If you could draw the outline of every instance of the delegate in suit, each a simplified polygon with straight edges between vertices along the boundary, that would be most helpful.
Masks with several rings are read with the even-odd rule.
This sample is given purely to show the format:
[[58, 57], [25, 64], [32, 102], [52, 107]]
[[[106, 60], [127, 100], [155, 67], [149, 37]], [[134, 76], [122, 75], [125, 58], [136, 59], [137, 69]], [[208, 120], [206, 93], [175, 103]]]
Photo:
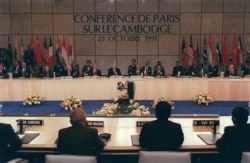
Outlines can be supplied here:
[[248, 114], [249, 116], [248, 110], [242, 107], [237, 107], [233, 109], [232, 114], [232, 119], [234, 126], [229, 126], [225, 127], [224, 132], [224, 133], [220, 139], [218, 140], [217, 140], [216, 144], [219, 150], [228, 151], [242, 152], [243, 151], [250, 151], [250, 124], [247, 124], [248, 118]]
[[139, 139], [140, 146], [147, 150], [156, 151], [169, 151], [178, 150], [182, 144], [184, 140], [184, 135], [180, 124], [176, 123], [173, 122], [168, 120], [171, 114], [171, 105], [164, 101], [162, 101], [157, 104], [155, 109], [155, 113], [157, 120], [152, 121], [144, 124], [141, 130], [140, 136]]
[[22, 143], [20, 139], [14, 131], [11, 125], [10, 124], [0, 123], [0, 157], [0, 162], [4, 162], [11, 159], [11, 155], [10, 157], [11, 152], [9, 151], [14, 151], [19, 149], [21, 147]]
[[97, 151], [103, 149], [104, 147], [104, 143], [98, 135], [98, 131], [94, 128], [90, 128], [85, 125], [87, 124], [86, 117], [84, 112], [81, 108], [77, 108], [77, 109], [72, 110], [70, 114], [70, 122], [73, 126], [69, 127], [59, 130], [58, 135], [57, 149], [66, 154], [85, 155], [93, 155], [97, 154]]

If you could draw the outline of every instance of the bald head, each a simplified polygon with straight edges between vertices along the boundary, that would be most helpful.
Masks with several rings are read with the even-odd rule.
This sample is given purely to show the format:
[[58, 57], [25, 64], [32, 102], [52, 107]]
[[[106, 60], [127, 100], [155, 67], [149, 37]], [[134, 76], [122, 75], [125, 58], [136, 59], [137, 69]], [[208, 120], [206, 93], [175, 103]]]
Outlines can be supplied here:
[[77, 108], [73, 110], [70, 112], [70, 122], [72, 125], [78, 123], [85, 125], [86, 125], [86, 116], [82, 108]]

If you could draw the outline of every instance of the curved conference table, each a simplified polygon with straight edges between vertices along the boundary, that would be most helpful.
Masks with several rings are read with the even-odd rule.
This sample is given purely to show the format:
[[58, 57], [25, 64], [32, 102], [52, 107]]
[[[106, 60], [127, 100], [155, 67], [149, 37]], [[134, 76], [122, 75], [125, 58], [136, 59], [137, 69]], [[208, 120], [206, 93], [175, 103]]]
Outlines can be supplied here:
[[69, 96], [73, 95], [83, 100], [108, 100], [117, 95], [117, 83], [120, 82], [126, 83], [128, 81], [133, 81], [135, 84], [135, 100], [152, 100], [163, 95], [174, 100], [192, 100], [196, 94], [202, 91], [211, 95], [218, 101], [250, 101], [250, 78], [235, 79], [221, 78], [180, 78], [171, 77], [167, 78], [158, 78], [146, 77], [142, 78], [138, 77], [127, 77], [109, 78], [103, 77], [99, 78], [91, 77], [84, 77], [86, 78], [67, 79], [63, 78], [41, 79], [34, 78], [30, 79], [4, 79], [0, 81], [1, 85], [0, 101], [22, 101], [27, 93], [39, 93], [43, 96], [47, 96], [45, 100], [62, 100]]

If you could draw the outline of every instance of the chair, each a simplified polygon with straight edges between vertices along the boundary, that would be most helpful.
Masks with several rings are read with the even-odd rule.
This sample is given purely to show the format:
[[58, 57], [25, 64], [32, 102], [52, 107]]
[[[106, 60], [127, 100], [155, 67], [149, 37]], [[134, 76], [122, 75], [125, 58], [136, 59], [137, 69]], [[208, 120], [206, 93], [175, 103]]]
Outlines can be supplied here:
[[250, 161], [250, 152], [243, 152], [242, 155], [241, 163], [249, 163]]
[[161, 151], [140, 151], [139, 154], [139, 159], [138, 163], [191, 163], [191, 154], [188, 152], [179, 152]]
[[95, 156], [87, 156], [71, 155], [57, 155], [47, 154], [45, 157], [45, 163], [97, 163], [97, 161]]

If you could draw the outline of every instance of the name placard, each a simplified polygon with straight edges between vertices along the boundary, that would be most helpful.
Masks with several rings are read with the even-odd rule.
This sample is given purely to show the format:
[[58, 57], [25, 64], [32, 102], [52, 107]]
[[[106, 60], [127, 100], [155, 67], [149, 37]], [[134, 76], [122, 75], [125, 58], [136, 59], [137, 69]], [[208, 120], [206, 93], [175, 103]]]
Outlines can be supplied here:
[[44, 125], [44, 121], [42, 120], [30, 120], [32, 119], [26, 120], [22, 120], [18, 119], [20, 120], [15, 120], [17, 121], [17, 125], [20, 125], [21, 120], [22, 122], [22, 124], [25, 125], [35, 125], [40, 126]]
[[219, 120], [193, 120], [193, 126], [215, 126], [213, 125], [218, 126], [220, 125]]
[[87, 124], [87, 126], [92, 127], [104, 127], [104, 121], [88, 121]]
[[136, 121], [136, 127], [141, 127], [146, 123], [148, 123], [148, 121]]

